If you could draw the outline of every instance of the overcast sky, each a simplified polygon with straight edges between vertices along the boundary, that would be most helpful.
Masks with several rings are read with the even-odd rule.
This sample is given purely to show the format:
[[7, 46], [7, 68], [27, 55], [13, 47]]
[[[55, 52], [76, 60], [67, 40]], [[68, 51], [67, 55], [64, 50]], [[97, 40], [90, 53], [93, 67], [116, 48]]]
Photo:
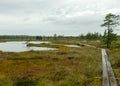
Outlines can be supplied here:
[[[61, 35], [79, 35], [83, 33], [84, 34], [90, 32], [98, 32], [103, 33], [104, 29], [105, 28], [101, 27], [100, 26], [104, 19], [104, 17], [107, 13], [111, 13], [120, 14], [120, 0], [0, 0], [0, 35], [52, 35], [56, 33], [56, 34]], [[119, 34], [120, 34], [120, 31], [115, 31]]]

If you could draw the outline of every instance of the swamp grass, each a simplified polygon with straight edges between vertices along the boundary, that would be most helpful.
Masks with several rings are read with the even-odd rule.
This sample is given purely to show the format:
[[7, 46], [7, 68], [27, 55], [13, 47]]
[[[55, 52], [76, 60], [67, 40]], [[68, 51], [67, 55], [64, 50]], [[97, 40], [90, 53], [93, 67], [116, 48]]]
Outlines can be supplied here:
[[111, 63], [112, 67], [116, 77], [117, 83], [118, 81], [118, 86], [120, 86], [120, 48], [116, 48], [112, 49], [107, 49], [109, 57], [109, 59]]
[[[102, 66], [101, 55], [101, 51], [97, 49], [86, 47], [73, 48], [62, 46], [56, 46], [60, 48], [58, 50], [50, 51], [32, 51], [16, 53], [4, 52], [0, 52], [0, 86], [102, 86]], [[76, 43], [78, 42], [73, 42]]]

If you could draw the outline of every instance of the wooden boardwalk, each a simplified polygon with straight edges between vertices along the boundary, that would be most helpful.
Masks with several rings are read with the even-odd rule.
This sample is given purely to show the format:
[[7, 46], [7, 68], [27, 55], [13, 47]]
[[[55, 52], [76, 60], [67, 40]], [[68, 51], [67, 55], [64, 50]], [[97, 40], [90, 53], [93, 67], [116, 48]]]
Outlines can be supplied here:
[[103, 86], [118, 86], [116, 80], [115, 76], [110, 63], [108, 59], [108, 56], [105, 50], [106, 49], [102, 49], [102, 58], [103, 72]]

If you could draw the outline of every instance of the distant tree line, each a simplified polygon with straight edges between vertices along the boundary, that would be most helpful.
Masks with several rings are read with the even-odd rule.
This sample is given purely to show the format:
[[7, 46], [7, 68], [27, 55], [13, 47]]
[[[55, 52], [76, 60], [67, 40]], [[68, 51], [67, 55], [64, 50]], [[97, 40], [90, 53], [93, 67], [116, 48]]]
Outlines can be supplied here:
[[103, 36], [101, 34], [97, 32], [93, 33], [88, 32], [90, 33], [84, 34], [86, 35], [82, 34], [78, 36], [67, 36], [54, 34], [53, 36], [35, 36], [21, 35], [0, 35], [0, 39], [26, 39], [33, 40], [31, 39], [38, 40], [67, 40], [65, 39], [70, 40], [78, 39], [79, 41], [79, 39], [92, 40], [98, 40]]
[[90, 32], [86, 34], [87, 35], [82, 34], [78, 37], [81, 39], [92, 40], [100, 40], [102, 36], [101, 34], [97, 32], [91, 33]]
[[0, 39], [35, 39], [36, 37], [37, 36], [33, 36], [21, 35], [0, 35]]

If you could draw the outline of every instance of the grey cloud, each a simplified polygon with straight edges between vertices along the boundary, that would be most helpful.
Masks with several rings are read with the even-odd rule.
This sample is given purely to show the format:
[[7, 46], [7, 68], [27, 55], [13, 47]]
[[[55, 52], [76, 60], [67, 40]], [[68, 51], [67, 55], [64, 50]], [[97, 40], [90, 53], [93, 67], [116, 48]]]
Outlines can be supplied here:
[[[8, 32], [19, 34], [40, 34], [38, 33], [47, 34], [51, 34], [55, 33], [62, 34], [74, 34], [85, 33], [89, 31], [100, 31], [100, 25], [103, 21], [104, 16], [108, 13], [115, 13], [120, 14], [120, 4], [119, 6], [120, 1], [118, 0], [89, 0], [91, 1], [85, 0], [0, 0], [0, 27], [2, 31], [0, 34], [4, 33], [8, 33], [9, 34]], [[95, 28], [93, 29], [91, 30], [91, 28]], [[74, 30], [74, 31], [71, 30], [75, 29]]]

